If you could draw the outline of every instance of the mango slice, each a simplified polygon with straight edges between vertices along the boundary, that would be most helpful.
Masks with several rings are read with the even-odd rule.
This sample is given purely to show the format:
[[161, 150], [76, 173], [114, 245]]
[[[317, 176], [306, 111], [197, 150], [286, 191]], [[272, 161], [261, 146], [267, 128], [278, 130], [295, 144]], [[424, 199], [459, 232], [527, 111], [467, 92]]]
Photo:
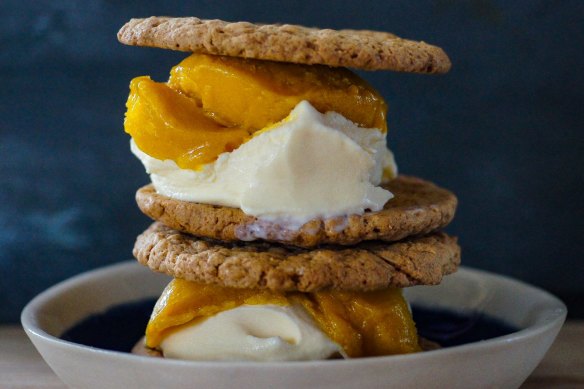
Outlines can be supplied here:
[[343, 348], [350, 357], [386, 355], [408, 353], [420, 351], [415, 325], [400, 289], [389, 289], [372, 292], [354, 292], [324, 291], [313, 293], [280, 293], [267, 290], [235, 289], [194, 283], [174, 278], [165, 289], [153, 312], [146, 331], [146, 343], [148, 347], [156, 348], [166, 335], [183, 327], [221, 312], [244, 304], [251, 305], [267, 304], [282, 305], [298, 304], [304, 307], [324, 333]]
[[360, 77], [346, 69], [316, 65], [312, 66], [197, 54], [193, 54], [172, 69], [170, 78], [167, 84], [154, 82], [148, 77], [138, 77], [131, 81], [124, 130], [131, 135], [139, 148], [148, 155], [158, 159], [175, 161], [180, 168], [198, 170], [205, 164], [215, 161], [221, 153], [232, 151], [249, 139], [255, 131], [268, 130], [276, 123], [285, 118], [300, 101], [307, 100], [320, 112], [335, 111], [363, 127], [380, 129], [383, 133], [387, 130], [386, 117], [387, 107], [382, 97]]
[[234, 150], [251, 135], [248, 131], [238, 128], [227, 128], [210, 119], [198, 105], [197, 101], [181, 94], [165, 84], [152, 81], [149, 77], [137, 77], [130, 83], [130, 94], [127, 104], [127, 110], [124, 124], [126, 132], [130, 134], [140, 149], [152, 157], [163, 160], [170, 159], [175, 161], [179, 167], [187, 169], [197, 169], [206, 163], [213, 162], [220, 153]]
[[387, 130], [386, 119], [387, 106], [382, 97], [360, 77], [345, 68], [335, 68], [319, 65], [304, 65], [216, 56], [193, 54], [172, 69], [169, 81], [170, 86], [200, 101], [205, 112], [213, 119], [227, 126], [237, 126], [253, 131], [258, 130], [284, 119], [301, 100], [308, 100], [319, 112], [335, 111], [363, 127], [381, 129], [383, 133]]
[[342, 346], [349, 356], [375, 356], [399, 354], [420, 351], [415, 325], [408, 307], [400, 289], [389, 289], [380, 291], [366, 292], [345, 292], [339, 291], [319, 292], [313, 295], [319, 309], [312, 314], [316, 321], [329, 337]]

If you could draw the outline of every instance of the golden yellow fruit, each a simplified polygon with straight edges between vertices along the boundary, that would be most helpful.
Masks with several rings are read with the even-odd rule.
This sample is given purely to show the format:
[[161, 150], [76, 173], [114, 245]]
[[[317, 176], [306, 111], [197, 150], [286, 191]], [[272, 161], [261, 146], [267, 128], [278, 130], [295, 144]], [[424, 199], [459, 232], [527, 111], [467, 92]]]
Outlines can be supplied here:
[[174, 279], [167, 287], [158, 302], [146, 329], [146, 343], [148, 347], [154, 348], [158, 346], [167, 334], [226, 310], [243, 305], [290, 305], [295, 304], [303, 306], [323, 332], [331, 339], [342, 347], [347, 354], [352, 357], [399, 354], [420, 351], [415, 325], [400, 289], [389, 289], [371, 292], [356, 292], [324, 291], [313, 293], [302, 293], [298, 292], [282, 293], [263, 290], [225, 288], [213, 285], [198, 284], [178, 279]]

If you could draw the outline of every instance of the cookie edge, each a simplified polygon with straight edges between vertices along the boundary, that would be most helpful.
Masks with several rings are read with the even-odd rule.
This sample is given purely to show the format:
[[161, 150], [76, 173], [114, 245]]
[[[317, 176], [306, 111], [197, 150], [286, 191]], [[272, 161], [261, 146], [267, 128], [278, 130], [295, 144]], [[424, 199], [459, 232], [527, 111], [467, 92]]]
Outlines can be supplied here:
[[216, 19], [201, 19], [194, 17], [184, 17], [180, 18], [152, 16], [148, 18], [134, 18], [122, 26], [117, 35], [119, 42], [131, 46], [153, 47], [181, 51], [304, 64], [310, 65], [319, 64], [337, 67], [347, 67], [365, 70], [388, 70], [400, 72], [431, 74], [444, 74], [450, 70], [452, 63], [442, 48], [424, 42], [400, 38], [390, 33], [366, 30], [344, 30], [320, 29], [288, 24], [268, 24], [262, 25], [246, 22], [228, 22]]

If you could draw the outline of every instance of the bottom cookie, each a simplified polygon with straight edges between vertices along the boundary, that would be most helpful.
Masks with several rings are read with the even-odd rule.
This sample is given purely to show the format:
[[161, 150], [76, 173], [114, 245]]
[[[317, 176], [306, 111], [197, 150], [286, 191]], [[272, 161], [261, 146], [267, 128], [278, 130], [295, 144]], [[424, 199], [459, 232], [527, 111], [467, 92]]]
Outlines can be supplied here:
[[323, 246], [313, 249], [305, 249], [275, 244], [254, 242], [224, 242], [190, 236], [155, 222], [145, 232], [138, 236], [133, 252], [138, 261], [152, 270], [190, 281], [237, 288], [265, 288], [276, 291], [290, 291], [311, 292], [326, 289], [365, 291], [395, 287], [400, 288], [418, 285], [434, 285], [440, 283], [443, 276], [455, 272], [460, 262], [460, 249], [455, 238], [441, 232], [437, 232], [421, 237], [410, 238], [394, 243], [375, 241], [363, 242], [353, 246]]

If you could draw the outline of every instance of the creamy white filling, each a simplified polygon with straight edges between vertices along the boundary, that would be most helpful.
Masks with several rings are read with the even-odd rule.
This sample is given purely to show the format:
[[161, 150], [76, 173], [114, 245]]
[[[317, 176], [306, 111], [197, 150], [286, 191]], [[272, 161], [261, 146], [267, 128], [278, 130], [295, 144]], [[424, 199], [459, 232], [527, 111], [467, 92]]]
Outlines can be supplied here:
[[285, 222], [290, 226], [298, 227], [311, 219], [332, 217], [351, 214], [361, 214], [366, 210], [379, 211], [393, 195], [388, 191], [378, 186], [382, 182], [385, 171], [391, 171], [395, 175], [397, 170], [392, 153], [387, 148], [385, 135], [376, 129], [362, 128], [335, 112], [320, 113], [306, 101], [299, 103], [287, 118], [268, 131], [262, 132], [232, 152], [221, 154], [215, 162], [206, 165], [199, 171], [179, 168], [174, 161], [155, 159], [142, 152], [132, 140], [131, 145], [132, 152], [142, 161], [158, 193], [178, 200], [198, 202], [240, 208], [247, 214], [269, 221]]
[[326, 359], [335, 353], [341, 351], [340, 347], [329, 339], [316, 325], [303, 308], [298, 306], [258, 305], [245, 305], [233, 309], [221, 312], [211, 317], [171, 333], [162, 342], [160, 346], [165, 357], [190, 360], [211, 360], [282, 361]]

